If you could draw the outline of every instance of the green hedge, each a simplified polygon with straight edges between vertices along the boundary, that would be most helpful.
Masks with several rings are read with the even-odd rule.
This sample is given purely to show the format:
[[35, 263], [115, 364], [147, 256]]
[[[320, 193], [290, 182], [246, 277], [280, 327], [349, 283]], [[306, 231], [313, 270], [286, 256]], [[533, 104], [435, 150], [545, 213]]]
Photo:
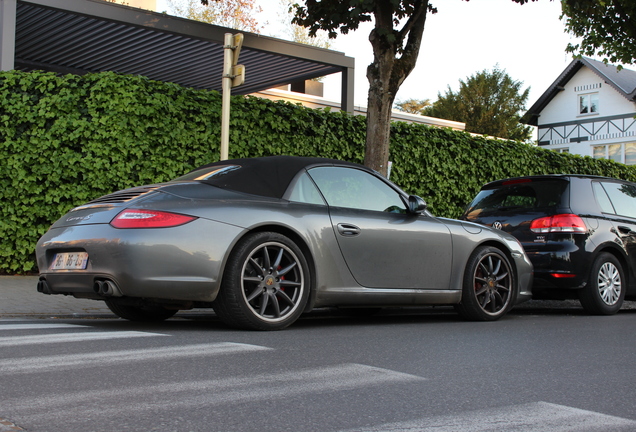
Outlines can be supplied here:
[[[217, 92], [189, 89], [136, 76], [124, 76], [111, 73], [58, 76], [52, 73], [0, 72], [0, 157], [3, 162], [0, 174], [0, 239], [0, 272], [19, 273], [35, 270], [34, 247], [37, 240], [55, 220], [71, 208], [104, 194], [127, 187], [169, 180], [199, 165], [219, 159], [221, 97]], [[636, 180], [636, 170], [614, 162], [559, 154], [516, 142], [485, 139], [461, 132], [396, 122], [392, 128], [391, 157], [393, 164], [391, 179], [407, 191], [424, 197], [436, 215], [456, 217], [484, 182], [499, 178], [540, 173], [588, 173]], [[233, 97], [229, 152], [230, 158], [282, 154], [328, 157], [358, 162], [363, 162], [365, 135], [365, 118], [340, 112], [307, 109], [288, 103], [241, 96]]]

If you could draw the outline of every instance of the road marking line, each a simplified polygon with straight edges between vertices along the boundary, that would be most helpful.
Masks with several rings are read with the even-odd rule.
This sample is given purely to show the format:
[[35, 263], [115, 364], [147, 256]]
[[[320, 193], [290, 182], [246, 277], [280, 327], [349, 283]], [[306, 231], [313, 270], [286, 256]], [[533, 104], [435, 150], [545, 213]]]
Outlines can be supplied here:
[[45, 329], [50, 329], [71, 328], [75, 328], [88, 327], [83, 325], [69, 324], [0, 324], [0, 331], [7, 330], [22, 330]]
[[630, 432], [636, 430], [636, 421], [595, 412], [544, 402], [526, 404], [452, 414], [402, 422], [391, 423], [374, 426], [350, 429], [342, 432], [423, 432], [427, 431], [444, 432], [506, 432], [510, 431], [521, 432], [564, 432], [579, 431], [594, 432], [619, 431]]
[[292, 371], [287, 368], [284, 372], [224, 378], [220, 379], [170, 383], [136, 387], [118, 387], [106, 390], [82, 391], [16, 399], [4, 399], [2, 403], [3, 409], [30, 421], [44, 421], [52, 410], [64, 412], [65, 418], [82, 420], [90, 410], [90, 418], [109, 417], [127, 412], [153, 411], [185, 407], [189, 409], [261, 400], [283, 399], [304, 394], [310, 394], [348, 390], [363, 387], [389, 385], [395, 383], [408, 383], [426, 380], [421, 377], [360, 364], [342, 364], [333, 366]]
[[58, 343], [113, 339], [160, 336], [167, 336], [169, 335], [155, 333], [131, 331], [112, 331], [108, 332], [93, 332], [52, 334], [23, 336], [4, 337], [0, 338], [0, 347], [19, 346], [25, 345]]
[[270, 350], [273, 349], [261, 346], [237, 343], [224, 342], [222, 343], [198, 344], [191, 345], [129, 350], [109, 351], [80, 354], [17, 358], [0, 360], [0, 374], [25, 373], [41, 372], [45, 371], [74, 369], [82, 367], [104, 367], [120, 363], [156, 360], [168, 360], [199, 356], [210, 356]]

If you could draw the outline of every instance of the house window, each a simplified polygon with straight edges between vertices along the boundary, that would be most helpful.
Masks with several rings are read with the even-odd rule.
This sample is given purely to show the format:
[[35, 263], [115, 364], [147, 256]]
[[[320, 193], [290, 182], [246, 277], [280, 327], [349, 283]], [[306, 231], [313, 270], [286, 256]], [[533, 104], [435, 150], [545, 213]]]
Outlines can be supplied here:
[[563, 148], [557, 148], [553, 149], [555, 152], [560, 153], [570, 153], [569, 150], [569, 148], [565, 147]]
[[627, 143], [623, 144], [614, 144], [593, 146], [593, 157], [596, 159], [608, 159], [624, 163], [627, 165], [636, 165], [636, 143]]
[[636, 165], [636, 143], [626, 143], [625, 146], [625, 164], [628, 165]]
[[591, 93], [587, 94], [579, 95], [579, 114], [591, 114], [599, 112], [599, 93]]

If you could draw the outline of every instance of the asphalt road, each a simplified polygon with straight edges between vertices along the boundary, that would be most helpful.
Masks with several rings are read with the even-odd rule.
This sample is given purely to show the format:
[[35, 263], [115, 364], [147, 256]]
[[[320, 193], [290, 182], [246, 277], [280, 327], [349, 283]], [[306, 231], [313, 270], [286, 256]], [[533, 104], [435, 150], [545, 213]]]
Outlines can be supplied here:
[[463, 322], [448, 308], [394, 310], [372, 317], [344, 317], [332, 311], [319, 311], [306, 316], [287, 330], [276, 332], [231, 331], [213, 317], [191, 314], [156, 324], [137, 324], [104, 316], [60, 319], [23, 317], [0, 319], [0, 430], [53, 431], [296, 431], [444, 431], [636, 431], [634, 358], [636, 311], [624, 310], [612, 317], [590, 317], [575, 307], [542, 308], [531, 305], [493, 323]]

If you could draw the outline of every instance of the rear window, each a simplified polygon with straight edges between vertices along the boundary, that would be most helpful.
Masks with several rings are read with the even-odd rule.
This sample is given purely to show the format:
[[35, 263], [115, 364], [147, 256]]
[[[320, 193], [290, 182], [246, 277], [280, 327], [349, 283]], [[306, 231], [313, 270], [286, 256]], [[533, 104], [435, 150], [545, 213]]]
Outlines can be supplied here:
[[538, 181], [534, 180], [516, 183], [504, 184], [492, 188], [482, 189], [470, 205], [465, 214], [465, 218], [471, 220], [493, 214], [504, 213], [509, 211], [522, 212], [533, 212], [537, 211], [548, 212], [562, 206], [563, 194], [568, 185], [568, 180], [544, 180]]
[[215, 178], [219, 178], [233, 171], [237, 170], [242, 167], [238, 165], [219, 165], [216, 166], [199, 169], [194, 170], [189, 173], [174, 179], [174, 181], [199, 180], [210, 180]]

